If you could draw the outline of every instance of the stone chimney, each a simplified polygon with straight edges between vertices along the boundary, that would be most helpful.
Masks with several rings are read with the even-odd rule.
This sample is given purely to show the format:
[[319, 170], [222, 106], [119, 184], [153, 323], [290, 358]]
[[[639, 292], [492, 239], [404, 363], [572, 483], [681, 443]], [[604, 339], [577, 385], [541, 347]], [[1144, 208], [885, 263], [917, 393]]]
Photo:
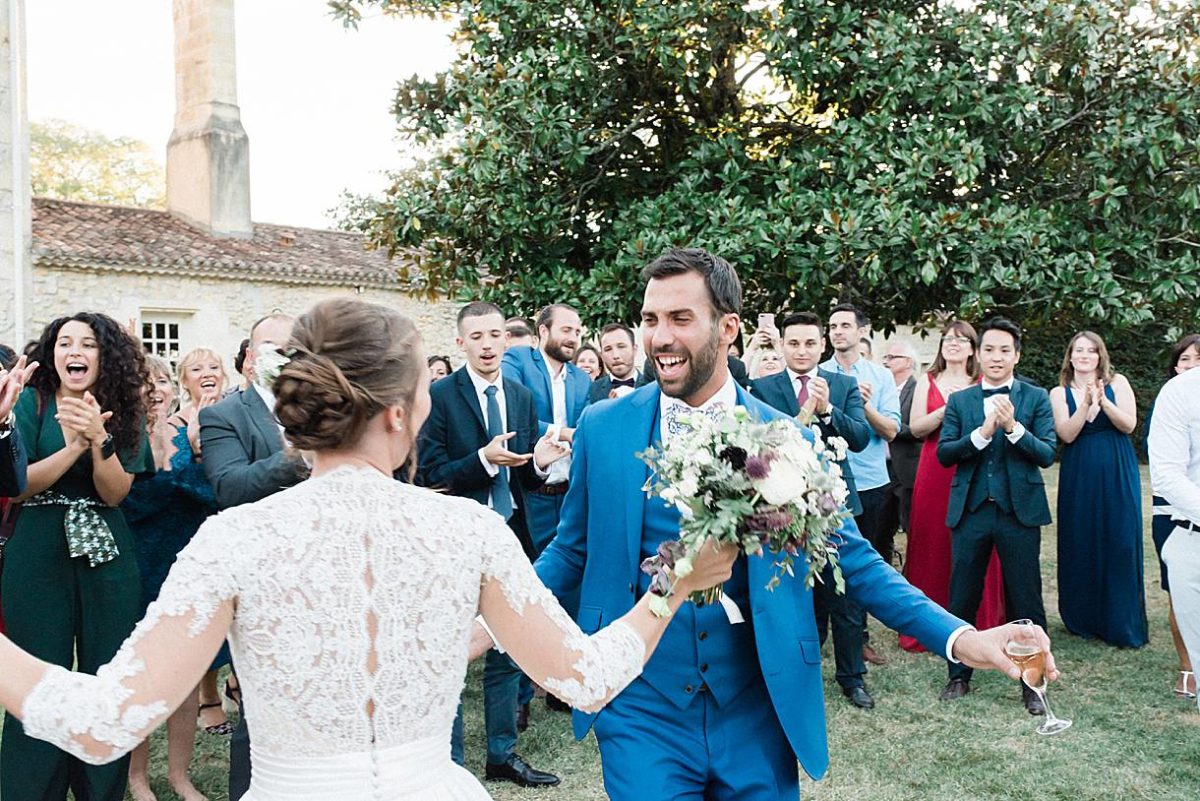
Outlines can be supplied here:
[[236, 94], [234, 0], [173, 0], [175, 38], [176, 114], [167, 152], [167, 205], [172, 214], [216, 237], [250, 237], [249, 139], [241, 123]]

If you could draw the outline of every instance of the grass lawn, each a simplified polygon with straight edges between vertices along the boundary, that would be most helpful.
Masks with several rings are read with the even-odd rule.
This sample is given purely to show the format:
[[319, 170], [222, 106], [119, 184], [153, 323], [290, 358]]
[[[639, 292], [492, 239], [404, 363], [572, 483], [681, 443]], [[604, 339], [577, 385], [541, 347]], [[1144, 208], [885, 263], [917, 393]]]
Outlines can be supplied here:
[[[1158, 570], [1146, 522], [1146, 586], [1152, 642], [1145, 649], [1130, 651], [1089, 643], [1067, 634], [1057, 616], [1055, 530], [1048, 528], [1043, 541], [1044, 591], [1056, 656], [1064, 677], [1050, 688], [1050, 701], [1058, 716], [1074, 719], [1073, 729], [1050, 739], [1033, 733], [1037, 722], [1023, 711], [1017, 686], [997, 673], [977, 674], [969, 698], [949, 705], [935, 700], [946, 678], [943, 660], [899, 651], [894, 635], [872, 622], [872, 642], [889, 660], [887, 667], [873, 668], [867, 682], [879, 705], [871, 712], [858, 711], [845, 702], [832, 678], [831, 655], [826, 647], [826, 694], [832, 768], [821, 783], [805, 782], [801, 792], [805, 801], [968, 801], [1021, 798], [1070, 801], [1194, 801], [1200, 797], [1200, 718], [1195, 705], [1171, 694], [1177, 663], [1167, 627], [1166, 597], [1158, 588]], [[536, 767], [558, 773], [564, 781], [558, 789], [534, 791], [496, 782], [487, 787], [498, 801], [537, 799], [572, 801], [604, 799], [595, 739], [574, 743], [567, 716], [550, 712], [535, 702], [531, 729], [522, 736], [518, 750]], [[225, 801], [227, 740], [198, 733], [193, 772], [198, 787], [214, 801]], [[481, 684], [477, 665], [468, 677], [467, 767], [482, 776], [484, 759]], [[160, 800], [175, 799], [166, 783], [163, 731], [153, 736], [152, 775]], [[1057, 471], [1050, 470], [1046, 478], [1053, 496]]]

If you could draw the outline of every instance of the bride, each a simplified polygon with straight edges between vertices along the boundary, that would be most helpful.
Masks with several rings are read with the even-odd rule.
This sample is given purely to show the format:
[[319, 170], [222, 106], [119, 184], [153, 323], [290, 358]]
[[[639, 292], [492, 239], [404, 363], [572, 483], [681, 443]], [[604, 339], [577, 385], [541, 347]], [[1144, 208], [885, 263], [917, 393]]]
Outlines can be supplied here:
[[[94, 764], [117, 759], [147, 737], [193, 689], [228, 635], [244, 693], [246, 715], [254, 735], [252, 801], [488, 799], [476, 779], [449, 759], [450, 730], [465, 677], [473, 618], [480, 612], [498, 641], [532, 679], [580, 709], [597, 710], [638, 675], [669, 622], [650, 613], [646, 597], [631, 612], [590, 637], [583, 635], [540, 582], [505, 522], [480, 504], [394, 481], [392, 472], [411, 459], [416, 437], [431, 405], [420, 336], [411, 321], [392, 309], [349, 299], [323, 301], [296, 322], [288, 349], [293, 355], [275, 383], [277, 416], [294, 448], [313, 452], [312, 479], [259, 501], [211, 517], [176, 561], [158, 599], [111, 662], [91, 676], [38, 661], [0, 635], [0, 704], [21, 718], [26, 731]], [[707, 549], [672, 597], [672, 610], [691, 593], [728, 578], [736, 551]]]

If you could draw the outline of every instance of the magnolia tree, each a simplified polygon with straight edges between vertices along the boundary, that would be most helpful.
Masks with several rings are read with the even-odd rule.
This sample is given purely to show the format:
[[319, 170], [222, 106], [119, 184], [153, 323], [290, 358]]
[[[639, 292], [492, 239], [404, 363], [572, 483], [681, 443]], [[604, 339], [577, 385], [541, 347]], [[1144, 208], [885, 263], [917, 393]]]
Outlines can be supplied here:
[[1200, 10], [1192, 0], [855, 0], [555, 0], [348, 0], [329, 4], [347, 25], [369, 12], [456, 16], [458, 55], [447, 72], [400, 82], [394, 109], [400, 130], [424, 156], [380, 197], [351, 199], [345, 218], [385, 249], [419, 248], [430, 291], [481, 293], [515, 312], [554, 300], [575, 301], [591, 323], [633, 318], [639, 302], [637, 269], [672, 244], [711, 247], [740, 268], [750, 309], [821, 307], [837, 297], [864, 303], [881, 324], [907, 323], [935, 310], [974, 316], [999, 308], [1029, 320], [1056, 314], [1128, 328], [1153, 318], [1190, 320], [1200, 288]]

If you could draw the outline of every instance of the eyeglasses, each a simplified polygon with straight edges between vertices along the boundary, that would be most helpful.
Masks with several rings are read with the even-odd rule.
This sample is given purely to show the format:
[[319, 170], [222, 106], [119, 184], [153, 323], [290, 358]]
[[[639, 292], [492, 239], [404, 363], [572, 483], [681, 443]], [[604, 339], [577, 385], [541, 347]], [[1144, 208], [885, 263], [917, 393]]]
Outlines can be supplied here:
[[887, 354], [882, 357], [882, 361], [886, 362], [899, 359], [907, 359], [911, 360], [912, 357], [905, 355], [897, 355]]
[[947, 335], [942, 338], [942, 343], [953, 343], [962, 345], [969, 344], [973, 341], [970, 338], [953, 335]]

